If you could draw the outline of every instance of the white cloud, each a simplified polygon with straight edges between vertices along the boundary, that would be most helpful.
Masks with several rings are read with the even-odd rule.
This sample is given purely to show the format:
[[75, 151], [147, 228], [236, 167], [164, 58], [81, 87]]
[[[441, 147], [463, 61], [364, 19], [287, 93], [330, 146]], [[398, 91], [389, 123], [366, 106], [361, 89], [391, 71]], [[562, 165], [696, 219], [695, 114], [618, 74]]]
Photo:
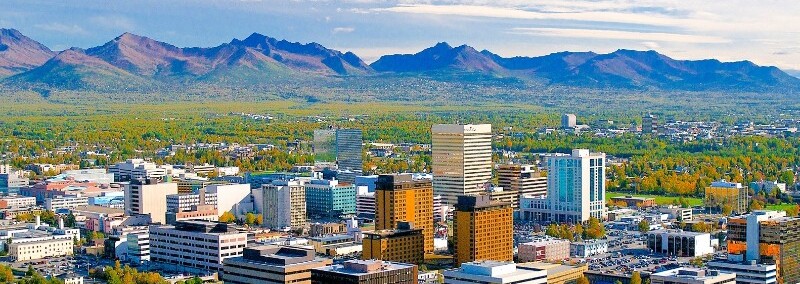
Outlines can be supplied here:
[[90, 18], [90, 22], [96, 25], [100, 26], [104, 28], [116, 29], [126, 31], [131, 31], [135, 29], [135, 25], [134, 25], [133, 21], [125, 17], [119, 16], [96, 16]]
[[44, 30], [48, 31], [74, 35], [86, 35], [89, 33], [84, 29], [76, 24], [68, 25], [70, 24], [56, 23], [48, 23], [44, 24], [38, 24], [34, 27]]
[[355, 31], [355, 28], [351, 27], [335, 27], [334, 29], [333, 27], [332, 33], [336, 34], [343, 33], [350, 33]]
[[541, 36], [575, 38], [589, 38], [600, 39], [623, 40], [628, 40], [656, 42], [704, 43], [726, 43], [731, 41], [724, 38], [713, 36], [706, 36], [682, 34], [653, 32], [639, 32], [612, 30], [584, 29], [550, 28], [514, 28], [509, 33]]
[[646, 42], [641, 42], [642, 46], [650, 50], [657, 50], [661, 48], [661, 46], [658, 42], [650, 41], [644, 41]]

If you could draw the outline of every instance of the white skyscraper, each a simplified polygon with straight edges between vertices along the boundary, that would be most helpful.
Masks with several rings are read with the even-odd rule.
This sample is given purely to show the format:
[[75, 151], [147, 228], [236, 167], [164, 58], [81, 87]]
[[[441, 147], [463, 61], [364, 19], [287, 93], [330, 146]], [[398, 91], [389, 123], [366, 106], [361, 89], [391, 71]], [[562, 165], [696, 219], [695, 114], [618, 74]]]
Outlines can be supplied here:
[[490, 123], [479, 125], [433, 125], [432, 130], [432, 164], [434, 193], [442, 196], [444, 203], [453, 205], [457, 202], [457, 196], [477, 194], [484, 191], [483, 187], [485, 183], [491, 180], [492, 174], [492, 136]]
[[561, 222], [570, 222], [574, 223], [587, 221], [591, 216], [603, 220], [606, 214], [605, 199], [605, 153], [591, 153], [586, 149], [574, 149], [571, 156], [556, 156], [547, 158], [548, 173], [547, 197], [531, 196], [523, 196], [520, 202], [521, 217], [526, 220]]

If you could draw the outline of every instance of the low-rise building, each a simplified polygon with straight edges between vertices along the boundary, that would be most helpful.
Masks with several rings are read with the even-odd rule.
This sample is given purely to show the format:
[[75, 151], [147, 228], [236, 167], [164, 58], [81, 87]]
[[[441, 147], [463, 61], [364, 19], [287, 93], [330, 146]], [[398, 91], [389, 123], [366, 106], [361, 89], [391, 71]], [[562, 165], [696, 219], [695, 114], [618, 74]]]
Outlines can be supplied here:
[[215, 222], [219, 220], [217, 209], [214, 205], [194, 205], [184, 212], [183, 210], [176, 212], [168, 211], [166, 214], [166, 224], [173, 224], [179, 221], [189, 221], [193, 220], [204, 221], [210, 221]]
[[27, 208], [32, 207], [36, 205], [36, 201], [35, 197], [15, 196], [7, 196], [0, 198], [0, 209], [14, 209]]
[[709, 233], [704, 233], [690, 232], [678, 230], [658, 230], [648, 232], [646, 242], [648, 249], [657, 254], [671, 255], [683, 257], [691, 257], [702, 256], [711, 254], [715, 251], [711, 245], [711, 237]]
[[150, 255], [151, 261], [182, 271], [197, 272], [219, 272], [222, 268], [222, 263], [224, 259], [240, 256], [247, 243], [247, 234], [235, 231], [226, 224], [222, 223], [199, 221], [180, 221], [174, 225], [164, 226], [155, 225], [150, 227], [149, 233]]
[[309, 244], [314, 248], [317, 253], [332, 256], [349, 255], [361, 252], [363, 248], [361, 243], [356, 243], [353, 235], [333, 235], [331, 236], [313, 237], [309, 239]]
[[88, 205], [88, 198], [80, 196], [56, 196], [54, 197], [45, 199], [44, 205], [45, 209], [50, 211], [57, 212], [61, 210], [71, 210], [80, 206], [84, 206]]
[[588, 268], [586, 265], [582, 265], [576, 266], [542, 262], [532, 262], [519, 264], [518, 266], [537, 269], [546, 271], [547, 275], [547, 284], [568, 284], [576, 283], [579, 278], [583, 277]]
[[587, 257], [595, 255], [607, 253], [608, 251], [608, 242], [605, 240], [601, 240], [587, 240], [579, 242], [574, 242], [570, 244], [570, 255], [577, 257]]
[[365, 186], [360, 186], [357, 188], [356, 203], [356, 216], [361, 218], [374, 219], [375, 217], [375, 203], [376, 205], [375, 196], [375, 192], [368, 192], [368, 188]]
[[669, 218], [681, 221], [689, 221], [693, 220], [693, 214], [691, 208], [685, 208], [673, 206], [669, 206], [671, 207], [660, 208], [659, 211], [660, 212], [668, 215]]
[[311, 269], [311, 283], [318, 284], [368, 284], [381, 283], [404, 284], [417, 284], [418, 269], [416, 265], [410, 264], [388, 262], [379, 260], [350, 260], [341, 264]]
[[707, 263], [707, 267], [711, 269], [717, 270], [723, 273], [736, 274], [736, 283], [769, 284], [773, 284], [778, 283], [777, 278], [777, 265], [773, 264], [757, 264], [755, 260], [748, 263], [734, 262], [726, 261], [716, 260]]
[[628, 207], [652, 207], [657, 206], [656, 201], [655, 203], [655, 198], [642, 197], [626, 196], [618, 196], [616, 197], [612, 197], [611, 200], [615, 205], [624, 203]]
[[570, 242], [566, 240], [547, 237], [539, 237], [541, 238], [536, 238], [530, 242], [524, 243], [518, 245], [518, 261], [521, 262], [544, 261], [560, 261], [569, 258], [570, 254]]
[[267, 245], [250, 248], [245, 248], [241, 257], [228, 258], [223, 261], [223, 270], [222, 279], [225, 283], [238, 284], [269, 283], [288, 283], [311, 284], [311, 269], [327, 266], [333, 264], [331, 259], [315, 257], [315, 250], [297, 247]]
[[449, 284], [471, 284], [475, 283], [482, 284], [507, 283], [542, 284], [548, 283], [546, 270], [537, 269], [524, 266], [520, 266], [512, 262], [481, 261], [479, 262], [470, 262], [461, 264], [461, 268], [443, 271], [444, 283]]
[[679, 268], [677, 269], [669, 270], [652, 274], [650, 278], [652, 284], [711, 284], [736, 283], [736, 274], [722, 273], [717, 270], [710, 270], [690, 268]]

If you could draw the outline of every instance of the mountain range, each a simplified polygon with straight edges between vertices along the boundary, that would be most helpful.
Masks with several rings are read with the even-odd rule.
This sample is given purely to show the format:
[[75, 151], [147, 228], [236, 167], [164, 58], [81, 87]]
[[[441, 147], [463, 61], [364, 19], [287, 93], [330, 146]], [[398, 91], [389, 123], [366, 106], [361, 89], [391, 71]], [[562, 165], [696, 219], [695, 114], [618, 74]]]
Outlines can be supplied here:
[[[418, 77], [441, 81], [483, 80], [487, 78], [512, 79], [543, 85], [596, 89], [627, 89], [681, 91], [762, 91], [791, 92], [800, 89], [800, 80], [775, 67], [759, 66], [748, 61], [722, 62], [713, 59], [692, 61], [676, 60], [655, 51], [618, 50], [607, 54], [588, 52], [560, 52], [538, 57], [503, 57], [486, 50], [480, 51], [466, 45], [454, 47], [443, 42], [414, 54], [385, 55], [369, 65], [352, 52], [343, 53], [315, 43], [304, 44], [277, 39], [255, 33], [242, 40], [237, 39], [209, 48], [183, 48], [126, 32], [103, 45], [86, 49], [74, 48], [56, 52], [13, 29], [0, 29], [0, 84], [12, 88], [42, 88], [50, 90], [149, 90], [163, 88], [177, 88], [205, 84], [243, 88], [301, 81], [312, 81], [323, 78], [409, 78]], [[470, 74], [481, 76], [462, 76]]]

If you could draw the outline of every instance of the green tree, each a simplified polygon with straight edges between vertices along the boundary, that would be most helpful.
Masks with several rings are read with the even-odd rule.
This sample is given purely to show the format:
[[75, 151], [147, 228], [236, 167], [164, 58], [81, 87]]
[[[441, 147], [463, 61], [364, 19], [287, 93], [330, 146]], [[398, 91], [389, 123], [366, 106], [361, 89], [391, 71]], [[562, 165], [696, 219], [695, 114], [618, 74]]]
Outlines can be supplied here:
[[649, 231], [650, 229], [650, 223], [646, 220], [643, 219], [643, 220], [639, 222], [638, 227], [639, 231], [643, 233], [645, 233]]

